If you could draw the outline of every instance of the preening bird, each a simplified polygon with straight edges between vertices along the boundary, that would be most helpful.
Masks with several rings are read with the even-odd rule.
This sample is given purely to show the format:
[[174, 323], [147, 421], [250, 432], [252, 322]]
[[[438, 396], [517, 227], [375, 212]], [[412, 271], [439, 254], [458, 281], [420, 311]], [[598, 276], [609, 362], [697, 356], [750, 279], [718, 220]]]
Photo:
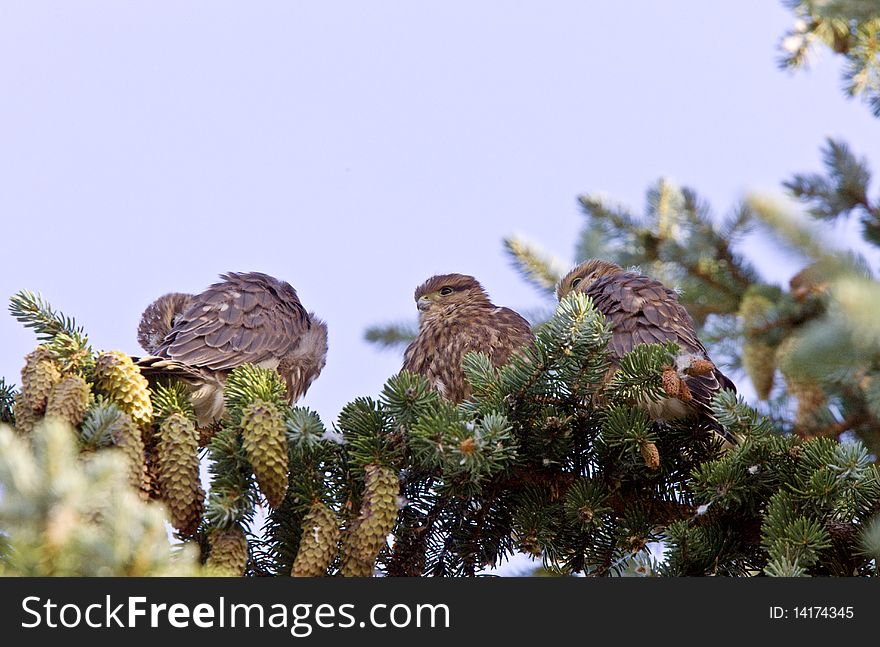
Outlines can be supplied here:
[[607, 347], [613, 372], [622, 357], [640, 344], [676, 342], [681, 350], [674, 367], [668, 367], [663, 376], [664, 389], [670, 397], [657, 402], [644, 403], [644, 408], [653, 419], [660, 421], [695, 416], [730, 442], [736, 442], [713, 417], [710, 404], [712, 398], [721, 388], [736, 391], [735, 385], [711, 362], [704, 346], [697, 337], [693, 320], [678, 300], [678, 294], [655, 279], [625, 270], [614, 263], [595, 259], [581, 263], [570, 271], [557, 285], [557, 296], [560, 301], [571, 292], [581, 292], [589, 296], [595, 306], [612, 326], [612, 335]]
[[200, 425], [207, 425], [219, 419], [224, 409], [223, 388], [227, 375], [237, 366], [248, 363], [276, 370], [286, 383], [288, 399], [292, 403], [302, 397], [325, 365], [328, 346], [326, 324], [313, 313], [305, 311], [292, 285], [259, 272], [239, 273], [231, 272], [220, 276], [221, 280], [197, 295], [174, 293], [161, 296], [144, 311], [138, 330], [138, 342], [150, 355], [137, 361], [141, 371], [149, 377], [175, 376], [192, 386], [191, 400]]
[[155, 355], [181, 314], [187, 310], [194, 295], [179, 293], [170, 293], [160, 297], [148, 306], [142, 315], [138, 330], [137, 338], [140, 345], [149, 355]]
[[506, 363], [512, 354], [520, 348], [533, 343], [534, 339], [528, 321], [511, 309], [494, 305], [481, 285], [474, 277], [460, 274], [446, 274], [431, 277], [417, 288], [414, 295], [419, 313], [419, 334], [405, 351], [403, 369], [423, 375], [442, 396], [454, 402], [459, 402], [467, 398], [472, 391], [462, 369], [463, 356], [469, 352], [484, 352], [496, 367]]

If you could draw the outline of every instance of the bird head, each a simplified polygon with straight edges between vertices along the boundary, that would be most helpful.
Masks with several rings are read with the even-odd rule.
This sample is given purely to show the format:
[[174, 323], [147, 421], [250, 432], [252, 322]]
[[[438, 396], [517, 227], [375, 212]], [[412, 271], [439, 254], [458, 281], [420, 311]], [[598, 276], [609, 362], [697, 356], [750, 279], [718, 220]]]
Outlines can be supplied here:
[[556, 294], [560, 301], [574, 291], [584, 292], [594, 282], [601, 277], [616, 274], [624, 271], [621, 267], [612, 262], [594, 259], [580, 263], [559, 281], [556, 288]]
[[306, 392], [314, 380], [318, 377], [325, 365], [328, 347], [327, 324], [310, 311], [309, 316], [310, 324], [309, 328], [303, 335], [299, 344], [288, 360], [290, 365], [286, 372], [289, 400], [293, 403], [300, 399]]
[[447, 274], [433, 276], [420, 285], [415, 292], [414, 297], [421, 316], [442, 312], [467, 304], [490, 303], [488, 296], [479, 282], [473, 276], [458, 274]]
[[148, 354], [154, 354], [171, 331], [177, 318], [187, 310], [193, 295], [180, 293], [169, 293], [158, 298], [146, 308], [142, 315], [138, 328], [137, 338], [140, 345]]

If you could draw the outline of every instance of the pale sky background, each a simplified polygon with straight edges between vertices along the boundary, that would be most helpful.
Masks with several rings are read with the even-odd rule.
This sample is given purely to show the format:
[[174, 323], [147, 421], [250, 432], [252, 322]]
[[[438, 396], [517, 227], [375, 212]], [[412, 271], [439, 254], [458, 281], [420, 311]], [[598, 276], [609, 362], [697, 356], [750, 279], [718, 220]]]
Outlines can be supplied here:
[[[460, 272], [477, 275], [497, 303], [528, 311], [541, 300], [513, 271], [501, 248], [502, 235], [523, 233], [569, 261], [582, 220], [575, 197], [597, 191], [641, 211], [646, 187], [662, 175], [697, 189], [721, 216], [748, 190], [774, 190], [795, 171], [820, 171], [820, 148], [826, 136], [841, 137], [880, 167], [880, 122], [840, 92], [840, 59], [825, 53], [810, 72], [791, 75], [776, 69], [777, 44], [795, 18], [779, 1], [485, 2], [42, 2], [0, 2], [0, 214], [4, 236], [0, 297], [31, 288], [86, 327], [94, 347], [140, 353], [134, 333], [143, 308], [162, 292], [204, 290], [222, 271], [263, 271], [294, 284], [305, 306], [326, 319], [331, 333], [327, 366], [303, 401], [331, 425], [342, 405], [360, 395], [375, 395], [400, 365], [399, 353], [381, 352], [362, 340], [369, 324], [415, 317], [413, 288], [433, 273]], [[0, 316], [0, 374], [17, 383], [23, 355], [35, 345], [33, 333], [6, 314]], [[798, 266], [795, 261], [757, 245], [750, 255], [760, 268], [782, 281]]]

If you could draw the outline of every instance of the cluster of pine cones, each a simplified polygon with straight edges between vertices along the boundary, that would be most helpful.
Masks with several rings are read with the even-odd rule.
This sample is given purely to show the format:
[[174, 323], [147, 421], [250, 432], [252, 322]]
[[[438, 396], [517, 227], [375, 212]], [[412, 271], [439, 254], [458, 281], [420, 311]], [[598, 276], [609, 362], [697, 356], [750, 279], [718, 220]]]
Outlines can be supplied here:
[[[21, 389], [16, 397], [14, 408], [16, 427], [19, 433], [28, 434], [42, 418], [58, 418], [78, 429], [84, 422], [98, 396], [115, 404], [114, 416], [102, 418], [101, 425], [107, 443], [117, 447], [127, 459], [132, 485], [149, 491], [144, 479], [144, 433], [152, 424], [152, 406], [147, 383], [127, 355], [115, 351], [99, 355], [94, 365], [93, 382], [88, 382], [74, 365], [66, 367], [46, 346], [40, 346], [26, 356], [21, 375]], [[84, 447], [92, 449], [89, 442], [83, 442]]]
[[[154, 411], [148, 383], [127, 354], [115, 351], [101, 353], [95, 358], [93, 370], [82, 370], [76, 366], [65, 366], [49, 348], [40, 345], [25, 358], [20, 389], [14, 405], [16, 428], [22, 434], [28, 434], [42, 418], [59, 418], [80, 431], [80, 441], [85, 451], [111, 446], [121, 452], [128, 464], [131, 485], [139, 490], [144, 498], [161, 498], [168, 508], [172, 525], [185, 536], [194, 533], [201, 519], [204, 496], [199, 480], [198, 435], [192, 422], [180, 414], [168, 415], [154, 429]], [[111, 408], [94, 406], [98, 400], [115, 405]], [[89, 437], [96, 429], [100, 430], [100, 438]]]
[[[99, 353], [88, 367], [62, 361], [49, 347], [40, 345], [26, 357], [21, 376], [21, 388], [15, 399], [14, 414], [18, 433], [28, 435], [42, 418], [61, 418], [77, 430], [84, 453], [111, 446], [126, 458], [132, 487], [138, 490], [144, 499], [159, 499], [166, 505], [170, 524], [184, 537], [192, 537], [198, 531], [204, 514], [205, 494], [199, 479], [199, 450], [211, 436], [196, 426], [191, 415], [163, 406], [129, 355], [116, 351]], [[345, 576], [372, 576], [374, 562], [397, 518], [399, 483], [396, 473], [387, 467], [369, 464], [365, 469], [365, 488], [359, 512], [343, 532], [338, 516], [323, 502], [313, 502], [302, 523], [302, 536], [291, 574], [295, 576], [323, 576], [340, 554], [340, 573]], [[288, 491], [288, 452], [284, 414], [271, 402], [256, 399], [243, 408], [240, 420], [243, 447], [259, 487], [272, 509], [281, 505]], [[242, 575], [249, 559], [246, 533], [237, 525], [224, 529], [216, 529], [209, 533], [210, 549], [205, 571], [215, 575]]]

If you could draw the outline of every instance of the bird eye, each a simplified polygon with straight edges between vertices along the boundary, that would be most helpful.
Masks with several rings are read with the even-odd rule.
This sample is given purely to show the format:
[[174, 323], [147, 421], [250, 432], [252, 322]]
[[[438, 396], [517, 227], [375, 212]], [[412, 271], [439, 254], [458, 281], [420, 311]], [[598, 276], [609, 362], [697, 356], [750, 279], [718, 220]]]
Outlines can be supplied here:
[[580, 282], [581, 284], [582, 278], [576, 278], [572, 281], [571, 286], [572, 288], [576, 288]]
[[452, 293], [453, 289], [448, 286], [444, 286], [446, 287], [441, 288], [440, 293], [442, 296], [446, 296]]

